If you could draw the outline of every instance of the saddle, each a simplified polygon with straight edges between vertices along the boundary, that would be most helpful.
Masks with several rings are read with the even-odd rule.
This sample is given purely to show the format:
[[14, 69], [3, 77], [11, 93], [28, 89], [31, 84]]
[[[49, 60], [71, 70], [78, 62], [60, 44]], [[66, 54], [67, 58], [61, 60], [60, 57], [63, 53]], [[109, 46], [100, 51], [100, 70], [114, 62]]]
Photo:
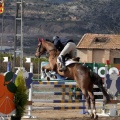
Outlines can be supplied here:
[[73, 61], [75, 61], [79, 62], [80, 61], [80, 57], [75, 57], [77, 58], [72, 58]]
[[66, 54], [65, 57], [65, 61], [69, 60], [70, 59], [74, 61], [80, 62], [78, 61], [80, 61], [80, 57], [72, 58], [70, 54]]
[[[61, 72], [66, 70], [66, 67], [71, 64], [78, 63], [79, 63], [80, 58], [78, 57], [74, 58], [70, 58], [72, 57], [68, 54], [67, 55], [63, 57], [57, 61], [59, 69], [60, 72], [61, 70]], [[63, 59], [63, 60], [62, 61], [62, 59]]]
[[80, 59], [79, 57], [73, 58], [68, 54], [65, 56], [65, 66], [67, 66], [73, 63], [79, 63]]

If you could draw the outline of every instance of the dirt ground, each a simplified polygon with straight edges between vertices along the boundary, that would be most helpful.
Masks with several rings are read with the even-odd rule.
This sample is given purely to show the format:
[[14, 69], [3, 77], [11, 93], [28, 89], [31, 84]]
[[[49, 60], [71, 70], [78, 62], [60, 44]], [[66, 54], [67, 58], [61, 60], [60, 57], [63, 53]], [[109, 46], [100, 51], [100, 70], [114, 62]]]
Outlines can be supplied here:
[[[26, 119], [29, 120], [90, 120], [90, 119], [89, 115], [85, 114], [81, 114], [81, 111], [79, 110], [33, 110], [32, 112], [32, 116], [36, 118]], [[120, 116], [118, 117], [111, 117], [113, 116], [107, 117], [99, 116], [98, 120], [109, 120], [107, 119], [112, 120], [120, 120]], [[52, 104], [48, 105], [51, 106], [51, 105]], [[69, 105], [71, 105], [70, 103]], [[43, 105], [44, 107], [44, 104]]]
[[[24, 119], [21, 120], [90, 120], [90, 118], [88, 114], [81, 114], [81, 110], [33, 110], [32, 113], [32, 117], [34, 118]], [[41, 102], [43, 103], [39, 102], [33, 102], [33, 107], [43, 107], [47, 106], [47, 107], [64, 106], [81, 106], [81, 103], [47, 103]], [[35, 94], [34, 96], [33, 94], [33, 99], [37, 99], [54, 100], [61, 100], [62, 96], [58, 95], [57, 96], [55, 95], [50, 95], [46, 94], [46, 95]], [[50, 91], [48, 92], [57, 91], [55, 92], [59, 91], [63, 91], [60, 89], [56, 88], [52, 89], [54, 88], [45, 88], [44, 86], [40, 88], [39, 86], [35, 86], [33, 90], [34, 91], [42, 91], [46, 92]], [[101, 116], [98, 117], [98, 120], [120, 120], [120, 115], [118, 112], [119, 116], [114, 117], [110, 116], [109, 117]], [[103, 110], [99, 109], [97, 111], [98, 113], [102, 113], [100, 112]], [[69, 96], [65, 96], [65, 99], [70, 99]], [[96, 106], [101, 106], [101, 104], [99, 103], [97, 103]], [[118, 105], [118, 110], [120, 110], [120, 105]], [[109, 106], [110, 108], [114, 106], [115, 105], [111, 105]], [[69, 89], [65, 90], [68, 91], [69, 91]]]

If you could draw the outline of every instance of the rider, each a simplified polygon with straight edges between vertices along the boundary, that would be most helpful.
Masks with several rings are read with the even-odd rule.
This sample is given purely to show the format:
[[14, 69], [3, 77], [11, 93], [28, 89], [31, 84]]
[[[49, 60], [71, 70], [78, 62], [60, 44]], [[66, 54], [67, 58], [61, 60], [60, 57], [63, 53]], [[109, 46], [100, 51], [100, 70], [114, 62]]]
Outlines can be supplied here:
[[70, 54], [71, 56], [71, 58], [75, 58], [76, 56], [76, 45], [72, 39], [62, 38], [61, 38], [58, 36], [54, 36], [53, 38], [53, 42], [57, 50], [58, 49], [60, 51], [61, 51], [57, 59], [57, 62], [60, 62], [62, 66], [61, 65], [60, 71], [62, 71], [66, 70], [65, 61], [65, 56], [66, 54]]

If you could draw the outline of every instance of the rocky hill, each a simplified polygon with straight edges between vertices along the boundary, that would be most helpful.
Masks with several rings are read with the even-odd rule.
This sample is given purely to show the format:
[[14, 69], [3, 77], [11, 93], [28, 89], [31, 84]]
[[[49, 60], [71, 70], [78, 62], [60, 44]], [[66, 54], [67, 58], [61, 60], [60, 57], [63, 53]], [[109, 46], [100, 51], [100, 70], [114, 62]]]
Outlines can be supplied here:
[[[72, 38], [76, 43], [76, 45], [84, 33], [97, 33], [110, 34], [114, 33], [119, 34], [120, 32], [120, 4], [120, 0], [24, 0], [24, 46], [26, 46], [32, 48], [31, 53], [35, 51], [35, 47], [37, 44], [37, 39], [38, 37], [42, 37], [52, 39], [53, 36], [57, 35], [59, 36]], [[6, 0], [5, 3], [4, 21], [3, 38], [4, 43], [2, 44], [8, 44], [8, 40], [9, 41], [9, 45], [13, 45], [13, 44], [15, 29], [14, 24], [15, 26], [15, 14], [16, 0]], [[0, 15], [0, 28], [1, 28], [2, 24], [1, 25], [2, 19], [2, 15]], [[17, 44], [20, 45], [20, 41], [18, 38]], [[1, 29], [0, 29], [0, 33], [1, 33]]]

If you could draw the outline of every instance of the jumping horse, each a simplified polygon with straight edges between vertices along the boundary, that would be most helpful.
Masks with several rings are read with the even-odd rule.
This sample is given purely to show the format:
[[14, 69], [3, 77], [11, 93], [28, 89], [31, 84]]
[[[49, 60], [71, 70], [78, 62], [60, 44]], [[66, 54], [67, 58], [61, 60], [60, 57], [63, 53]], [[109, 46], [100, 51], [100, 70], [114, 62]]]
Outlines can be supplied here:
[[[57, 50], [52, 42], [42, 39], [43, 40], [39, 40], [35, 55], [35, 57], [40, 58], [41, 55], [47, 52], [49, 56], [48, 58], [49, 64], [47, 66], [43, 66], [42, 68], [42, 72], [45, 73], [45, 72], [54, 71], [60, 75], [63, 76], [67, 77], [71, 79], [75, 80], [79, 88], [80, 88], [86, 99], [87, 106], [88, 112], [89, 113], [91, 118], [97, 119], [98, 117], [97, 113], [96, 112], [95, 98], [93, 92], [93, 86], [94, 84], [98, 86], [103, 93], [105, 101], [105, 103], [106, 103], [110, 102], [110, 98], [103, 86], [102, 78], [97, 74], [91, 71], [90, 70], [88, 67], [84, 66], [83, 65], [79, 63], [75, 63], [68, 65], [65, 71], [59, 71], [59, 68], [57, 62], [57, 58], [60, 52], [58, 51]], [[91, 108], [91, 102], [92, 100], [93, 107], [93, 111]], [[91, 101], [89, 100], [91, 99]]]

